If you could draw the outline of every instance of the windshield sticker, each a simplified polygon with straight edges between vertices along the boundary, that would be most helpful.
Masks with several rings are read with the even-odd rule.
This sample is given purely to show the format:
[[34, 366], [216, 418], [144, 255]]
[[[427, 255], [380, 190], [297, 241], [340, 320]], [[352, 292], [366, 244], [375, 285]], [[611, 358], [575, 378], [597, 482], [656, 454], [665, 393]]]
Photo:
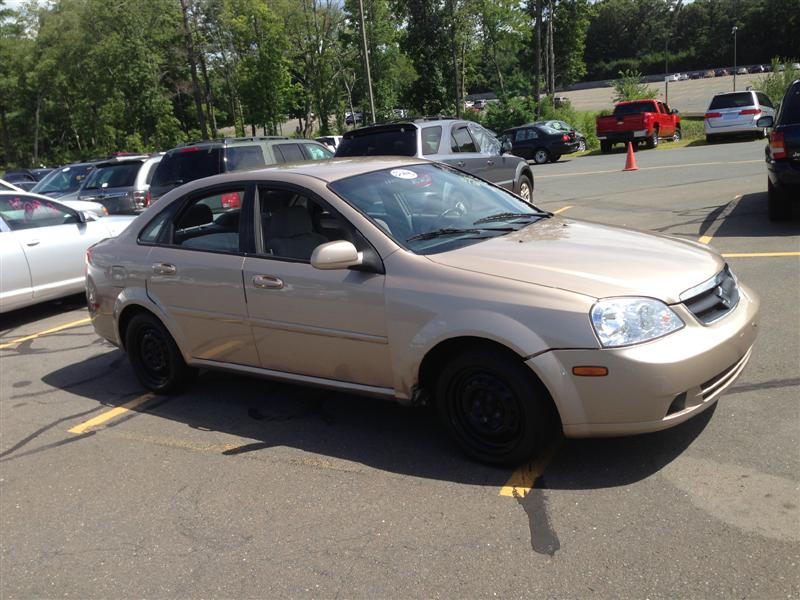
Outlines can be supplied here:
[[394, 177], [407, 180], [411, 179], [416, 179], [418, 175], [414, 172], [406, 169], [394, 169], [389, 172]]

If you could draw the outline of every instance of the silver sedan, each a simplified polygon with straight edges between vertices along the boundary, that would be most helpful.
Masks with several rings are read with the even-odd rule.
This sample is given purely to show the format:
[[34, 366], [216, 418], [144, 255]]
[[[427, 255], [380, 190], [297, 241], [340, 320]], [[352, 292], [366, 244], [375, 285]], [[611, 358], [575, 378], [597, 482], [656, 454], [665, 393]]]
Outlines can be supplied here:
[[134, 217], [99, 217], [94, 213], [76, 209], [55, 200], [34, 194], [0, 190], [0, 313], [44, 301], [81, 292], [84, 288], [84, 255], [89, 246], [103, 239], [116, 236], [132, 221]]

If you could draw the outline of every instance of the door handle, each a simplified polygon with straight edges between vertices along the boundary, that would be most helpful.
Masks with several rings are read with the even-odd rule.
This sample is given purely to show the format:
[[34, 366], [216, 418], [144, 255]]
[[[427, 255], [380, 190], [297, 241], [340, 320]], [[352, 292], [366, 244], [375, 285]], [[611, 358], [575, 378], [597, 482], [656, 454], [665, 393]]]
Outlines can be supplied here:
[[456, 161], [458, 162], [456, 163], [458, 167], [463, 168], [465, 165], [465, 161], [461, 160], [460, 161]]
[[40, 244], [40, 240], [36, 239], [34, 239], [26, 242], [26, 245], [31, 247]]
[[487, 165], [489, 166], [493, 166], [495, 165], [495, 161], [490, 159], [491, 160], [487, 160]]
[[177, 271], [176, 266], [166, 263], [157, 263], [152, 265], [152, 270], [155, 274], [164, 275], [174, 275]]
[[266, 275], [257, 275], [252, 278], [253, 286], [260, 289], [279, 289], [283, 288], [283, 281], [277, 277]]

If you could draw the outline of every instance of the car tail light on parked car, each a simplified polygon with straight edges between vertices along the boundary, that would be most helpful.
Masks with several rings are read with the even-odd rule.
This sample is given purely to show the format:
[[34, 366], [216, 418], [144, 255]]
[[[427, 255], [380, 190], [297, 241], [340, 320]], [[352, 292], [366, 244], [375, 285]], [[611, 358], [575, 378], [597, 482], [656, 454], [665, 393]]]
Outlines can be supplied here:
[[223, 208], [229, 209], [240, 208], [240, 198], [238, 192], [229, 192], [221, 195], [221, 204]]
[[202, 149], [201, 148], [197, 146], [191, 146], [183, 148], [182, 148], [178, 151], [182, 153], [194, 152], [198, 152]]
[[144, 205], [145, 207], [149, 207], [152, 201], [152, 195], [150, 191], [148, 190], [145, 195]]
[[138, 190], [133, 191], [133, 198], [135, 207], [141, 209], [146, 207], [147, 195], [144, 191]]
[[722, 114], [718, 112], [708, 112], [707, 114], [706, 112], [704, 118], [707, 119], [719, 118], [723, 115]]
[[762, 113], [761, 109], [745, 109], [739, 112], [740, 115], [758, 115]]
[[769, 134], [769, 144], [770, 150], [774, 159], [782, 159], [787, 157], [787, 154], [785, 150], [784, 133], [774, 131]]
[[562, 140], [566, 142], [568, 142], [570, 140], [570, 136], [566, 134], [562, 135]]

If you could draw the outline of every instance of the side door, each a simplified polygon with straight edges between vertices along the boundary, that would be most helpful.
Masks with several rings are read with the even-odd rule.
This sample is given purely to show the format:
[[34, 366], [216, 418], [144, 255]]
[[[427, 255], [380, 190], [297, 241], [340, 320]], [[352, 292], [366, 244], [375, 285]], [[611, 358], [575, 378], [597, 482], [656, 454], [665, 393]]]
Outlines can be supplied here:
[[244, 182], [206, 187], [190, 192], [181, 200], [166, 207], [167, 216], [159, 215], [150, 223], [158, 228], [155, 232], [148, 224], [138, 242], [152, 247], [148, 255], [146, 282], [148, 296], [166, 312], [182, 341], [182, 350], [194, 358], [218, 362], [257, 366], [258, 360], [247, 316], [242, 276], [243, 257], [252, 244], [252, 236], [247, 229], [248, 220], [239, 217], [252, 207], [252, 185]]
[[44, 300], [82, 291], [84, 286], [84, 269], [85, 253], [89, 246], [109, 236], [108, 231], [101, 222], [93, 220], [83, 221], [76, 211], [57, 202], [49, 201], [33, 196], [20, 195], [3, 197], [0, 210], [11, 231], [1, 234], [16, 241], [22, 249], [30, 274], [30, 288], [34, 299]]
[[518, 129], [514, 130], [514, 138], [512, 141], [514, 154], [527, 160], [531, 160], [538, 140], [538, 133], [533, 127], [523, 127]]
[[361, 252], [374, 254], [382, 271], [380, 259], [364, 237], [329, 205], [305, 188], [270, 183], [259, 185], [257, 195], [256, 254], [244, 259], [244, 277], [248, 314], [262, 367], [274, 371], [384, 388], [393, 387], [386, 322], [383, 273], [352, 270], [318, 270], [310, 264], [311, 254], [316, 247], [326, 242], [344, 239], [353, 242]]
[[479, 147], [470, 134], [466, 124], [455, 124], [451, 130], [448, 150], [446, 139], [442, 140], [439, 151], [443, 156], [438, 160], [463, 170], [479, 177], [483, 177], [486, 166], [485, 160], [479, 151]]
[[486, 180], [510, 190], [515, 191], [516, 168], [519, 162], [517, 158], [502, 153], [500, 141], [492, 134], [480, 125], [473, 123], [467, 126], [472, 136], [476, 141], [485, 162], [484, 172], [481, 176]]

